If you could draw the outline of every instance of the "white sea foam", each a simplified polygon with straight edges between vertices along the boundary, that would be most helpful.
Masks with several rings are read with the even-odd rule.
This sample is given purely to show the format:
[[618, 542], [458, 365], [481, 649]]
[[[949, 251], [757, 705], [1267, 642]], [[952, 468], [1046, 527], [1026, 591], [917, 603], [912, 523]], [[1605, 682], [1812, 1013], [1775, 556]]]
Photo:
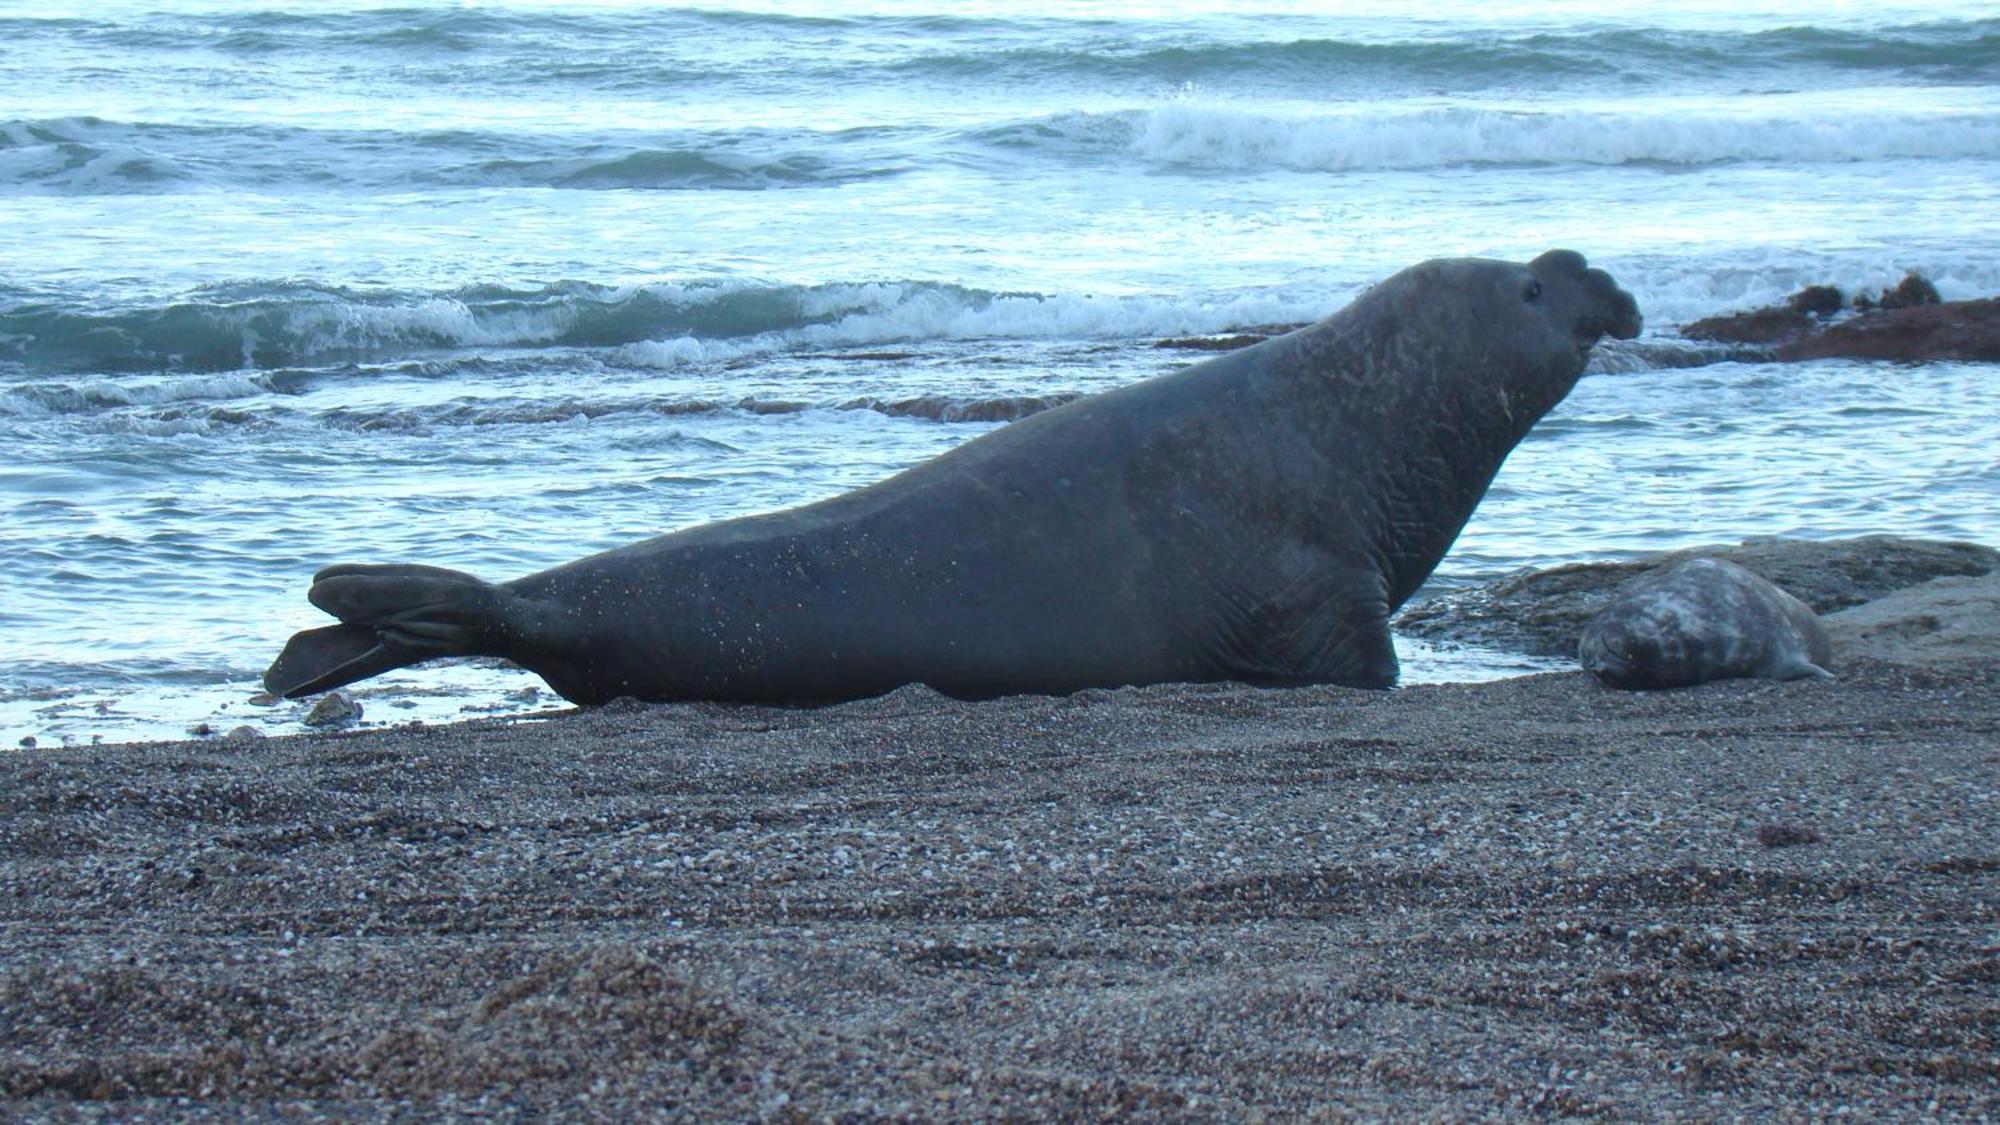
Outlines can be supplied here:
[[1234, 170], [1367, 171], [1465, 165], [1650, 163], [1692, 165], [1746, 161], [1845, 163], [1890, 159], [1991, 159], [2000, 153], [2000, 119], [1989, 112], [1893, 112], [1788, 110], [1783, 104], [1763, 113], [1661, 106], [1634, 109], [1419, 107], [1409, 108], [1353, 107], [1330, 113], [1275, 114], [1225, 105], [1180, 102], [1149, 110], [1135, 124], [1131, 148], [1137, 156], [1163, 164]]
[[2000, 292], [2000, 254], [1968, 256], [1961, 251], [1910, 252], [1886, 259], [1874, 249], [1833, 252], [1774, 247], [1758, 253], [1736, 252], [1726, 262], [1694, 255], [1633, 258], [1602, 262], [1639, 300], [1650, 330], [1660, 332], [1705, 317], [1781, 304], [1788, 296], [1809, 285], [1832, 285], [1849, 295], [1874, 295], [1894, 287], [1910, 271], [1932, 280], [1944, 300], [1972, 299]]
[[575, 324], [575, 308], [567, 303], [551, 303], [530, 309], [473, 308], [463, 300], [433, 296], [408, 303], [380, 304], [341, 301], [304, 303], [287, 307], [285, 319], [300, 352], [308, 355], [326, 351], [375, 349], [385, 344], [452, 347], [505, 346], [547, 342], [559, 338]]
[[0, 190], [8, 189], [69, 194], [122, 193], [171, 187], [190, 178], [188, 171], [174, 157], [147, 149], [132, 127], [85, 117], [41, 122], [10, 121], [0, 124]]
[[691, 336], [681, 336], [670, 339], [636, 342], [613, 349], [617, 361], [633, 366], [670, 370], [691, 366], [702, 366], [721, 362], [748, 354], [742, 345], [699, 340]]
[[271, 388], [261, 377], [250, 373], [221, 373], [215, 374], [130, 377], [86, 377], [64, 382], [21, 383], [0, 396], [0, 416], [35, 418], [77, 413], [91, 413], [122, 408], [196, 402], [222, 402], [255, 398], [268, 394]]

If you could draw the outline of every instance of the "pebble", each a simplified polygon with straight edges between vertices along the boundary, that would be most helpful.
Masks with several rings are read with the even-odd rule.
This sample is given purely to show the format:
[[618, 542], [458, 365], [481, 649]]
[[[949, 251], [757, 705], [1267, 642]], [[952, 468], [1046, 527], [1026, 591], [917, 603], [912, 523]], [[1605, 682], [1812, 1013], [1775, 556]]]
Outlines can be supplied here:
[[321, 697], [301, 721], [306, 725], [316, 727], [332, 727], [349, 725], [359, 720], [364, 712], [361, 705], [345, 692], [335, 691]]

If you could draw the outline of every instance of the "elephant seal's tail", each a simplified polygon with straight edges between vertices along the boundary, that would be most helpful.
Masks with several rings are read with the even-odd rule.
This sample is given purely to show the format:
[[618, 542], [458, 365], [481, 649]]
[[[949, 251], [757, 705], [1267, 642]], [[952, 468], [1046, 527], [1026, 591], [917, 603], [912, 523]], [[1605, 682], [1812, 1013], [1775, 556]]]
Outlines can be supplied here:
[[293, 698], [330, 690], [383, 672], [439, 657], [486, 654], [501, 633], [502, 590], [463, 572], [417, 565], [339, 565], [317, 572], [307, 597], [314, 605], [338, 618], [342, 624], [295, 633], [263, 677], [265, 689], [274, 694]]

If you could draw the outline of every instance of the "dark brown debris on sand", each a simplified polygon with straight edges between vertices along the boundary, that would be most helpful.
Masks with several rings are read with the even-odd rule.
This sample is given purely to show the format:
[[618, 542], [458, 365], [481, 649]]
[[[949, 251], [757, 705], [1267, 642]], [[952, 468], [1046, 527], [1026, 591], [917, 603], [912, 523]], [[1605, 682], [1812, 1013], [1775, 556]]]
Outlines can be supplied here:
[[1823, 839], [1818, 830], [1810, 825], [1791, 820], [1776, 820], [1759, 825], [1756, 831], [1756, 837], [1759, 843], [1767, 847], [1793, 847], [1818, 843]]
[[1728, 682], [1668, 693], [1612, 693], [1580, 674], [1387, 691], [1179, 686], [964, 704], [918, 689], [824, 710], [618, 705], [531, 723], [5, 754], [0, 763], [0, 1092], [12, 1117], [224, 1114], [338, 1119], [479, 1114], [708, 1119], [1383, 1116], [1975, 1117], [2000, 1111], [2000, 687], [1991, 668], [1925, 672], [1862, 661], [1833, 683]]

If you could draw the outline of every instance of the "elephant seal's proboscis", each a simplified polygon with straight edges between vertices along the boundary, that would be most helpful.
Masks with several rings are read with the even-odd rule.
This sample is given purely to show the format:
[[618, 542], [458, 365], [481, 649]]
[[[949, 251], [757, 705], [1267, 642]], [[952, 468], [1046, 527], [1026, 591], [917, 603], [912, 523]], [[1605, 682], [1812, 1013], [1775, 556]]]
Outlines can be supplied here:
[[808, 703], [869, 696], [915, 682], [964, 698], [1189, 680], [1389, 687], [1399, 673], [1387, 621], [1443, 557], [1513, 447], [1573, 386], [1600, 336], [1634, 337], [1642, 324], [1634, 299], [1573, 251], [1550, 251], [1527, 265], [1482, 259], [1432, 260], [1397, 273], [1327, 319], [1280, 338], [1017, 421], [869, 487], [791, 510], [699, 525], [497, 585], [435, 567], [341, 565], [317, 573], [308, 598], [342, 623], [296, 634], [264, 677], [270, 691], [297, 697], [440, 656], [500, 656], [537, 673], [568, 700], [718, 700]]
[[1579, 662], [1605, 684], [1619, 688], [1648, 689], [1683, 687], [1713, 680], [1738, 677], [1780, 679], [1830, 678], [1831, 643], [1827, 631], [1809, 606], [1765, 578], [1733, 562], [1698, 557], [1663, 571], [1646, 574], [1629, 582], [1587, 624], [1579, 640]]

